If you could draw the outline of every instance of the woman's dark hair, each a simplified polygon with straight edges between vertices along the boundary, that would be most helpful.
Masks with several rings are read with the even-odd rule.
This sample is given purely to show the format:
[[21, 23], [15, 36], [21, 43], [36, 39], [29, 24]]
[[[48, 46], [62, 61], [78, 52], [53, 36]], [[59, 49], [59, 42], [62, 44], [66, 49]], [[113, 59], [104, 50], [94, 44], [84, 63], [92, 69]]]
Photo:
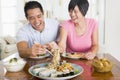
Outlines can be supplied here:
[[71, 0], [68, 6], [68, 9], [69, 11], [74, 9], [76, 5], [77, 7], [78, 5], [78, 7], [81, 12], [83, 16], [85, 16], [88, 10], [89, 5], [88, 0]]
[[39, 2], [35, 1], [28, 1], [30, 2], [26, 2], [24, 8], [24, 10], [26, 18], [27, 18], [28, 15], [27, 12], [29, 9], [39, 8], [43, 14], [44, 12], [42, 6]]

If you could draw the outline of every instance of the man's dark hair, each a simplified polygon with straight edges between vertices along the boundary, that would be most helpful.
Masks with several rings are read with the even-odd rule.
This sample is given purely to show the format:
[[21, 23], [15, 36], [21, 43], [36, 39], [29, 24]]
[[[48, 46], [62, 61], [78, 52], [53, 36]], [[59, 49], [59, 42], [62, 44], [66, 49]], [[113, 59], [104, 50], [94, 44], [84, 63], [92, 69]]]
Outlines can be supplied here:
[[83, 16], [85, 16], [88, 10], [89, 4], [87, 0], [71, 0], [68, 6], [68, 9], [69, 11], [74, 9], [76, 5], [77, 7], [78, 5], [78, 7], [81, 12]]
[[29, 9], [39, 8], [43, 14], [44, 12], [42, 6], [39, 2], [35, 1], [28, 1], [30, 2], [26, 2], [24, 8], [24, 10], [26, 18], [27, 18], [28, 15], [27, 12]]

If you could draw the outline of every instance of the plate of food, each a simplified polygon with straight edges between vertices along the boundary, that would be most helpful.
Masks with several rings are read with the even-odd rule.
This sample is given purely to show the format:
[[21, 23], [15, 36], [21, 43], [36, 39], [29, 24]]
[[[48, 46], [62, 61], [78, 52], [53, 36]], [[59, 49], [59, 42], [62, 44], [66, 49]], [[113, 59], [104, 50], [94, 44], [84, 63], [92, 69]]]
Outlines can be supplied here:
[[82, 59], [83, 57], [82, 56], [84, 55], [75, 53], [70, 52], [72, 53], [64, 53], [60, 55], [63, 57], [73, 59]]
[[48, 53], [42, 53], [44, 54], [39, 54], [35, 57], [31, 57], [29, 58], [36, 59], [42, 59], [50, 56], [50, 54]]
[[69, 79], [77, 76], [81, 74], [82, 74], [83, 70], [84, 69], [80, 66], [76, 64], [65, 62], [67, 61], [64, 61], [59, 64], [61, 65], [59, 65], [55, 68], [54, 66], [54, 69], [52, 64], [51, 66], [51, 63], [46, 62], [48, 63], [43, 63], [35, 65], [29, 68], [29, 73], [34, 76], [41, 79], [50, 80], [58, 80]]

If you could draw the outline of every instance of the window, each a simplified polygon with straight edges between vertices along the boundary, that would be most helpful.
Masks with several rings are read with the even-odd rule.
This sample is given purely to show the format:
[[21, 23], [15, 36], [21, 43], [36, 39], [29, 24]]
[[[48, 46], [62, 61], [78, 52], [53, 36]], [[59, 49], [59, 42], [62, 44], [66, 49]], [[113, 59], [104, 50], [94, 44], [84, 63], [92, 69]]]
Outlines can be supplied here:
[[16, 31], [15, 28], [16, 30], [17, 18], [17, 0], [1, 0], [1, 24], [2, 28], [1, 32], [2, 30], [2, 35], [5, 36], [6, 35], [10, 35], [15, 36]]

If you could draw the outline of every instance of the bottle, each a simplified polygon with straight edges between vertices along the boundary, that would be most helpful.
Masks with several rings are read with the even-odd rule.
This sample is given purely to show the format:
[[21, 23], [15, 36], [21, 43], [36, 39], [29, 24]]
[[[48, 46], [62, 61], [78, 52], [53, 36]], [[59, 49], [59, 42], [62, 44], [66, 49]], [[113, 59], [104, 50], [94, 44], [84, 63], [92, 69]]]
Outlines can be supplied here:
[[1, 56], [2, 52], [1, 47], [1, 42], [0, 45], [0, 59], [1, 61]]
[[3, 61], [0, 60], [0, 78], [4, 77], [7, 71], [3, 64]]

